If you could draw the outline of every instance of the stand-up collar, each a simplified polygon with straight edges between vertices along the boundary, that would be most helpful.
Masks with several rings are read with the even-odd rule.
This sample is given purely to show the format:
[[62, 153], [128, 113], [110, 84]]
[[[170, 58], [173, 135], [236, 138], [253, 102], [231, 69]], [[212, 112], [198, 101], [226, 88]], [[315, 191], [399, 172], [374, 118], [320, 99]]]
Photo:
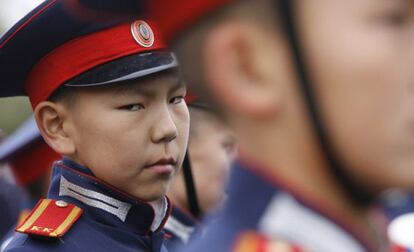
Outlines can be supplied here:
[[171, 215], [168, 220], [165, 226], [165, 231], [166, 229], [167, 233], [181, 240], [182, 243], [186, 244], [195, 230], [195, 227], [197, 223], [197, 220], [192, 216], [176, 206], [174, 206]]
[[140, 235], [144, 235], [161, 230], [169, 216], [171, 209], [171, 205], [169, 199], [165, 197], [155, 202], [146, 202], [138, 199], [119, 190], [107, 183], [95, 177], [93, 173], [87, 168], [80, 165], [66, 158], [62, 159], [64, 160], [55, 163], [53, 167], [53, 174], [49, 194], [49, 198], [63, 200], [74, 204], [84, 209], [84, 215], [102, 224], [136, 233]]

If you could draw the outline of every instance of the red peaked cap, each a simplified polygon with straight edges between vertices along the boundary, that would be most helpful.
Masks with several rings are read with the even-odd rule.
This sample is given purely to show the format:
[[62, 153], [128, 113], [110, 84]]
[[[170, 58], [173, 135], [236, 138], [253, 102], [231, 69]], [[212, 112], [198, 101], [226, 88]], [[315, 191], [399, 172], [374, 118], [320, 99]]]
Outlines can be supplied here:
[[235, 1], [236, 0], [164, 0], [151, 0], [149, 4], [149, 15], [156, 20], [160, 30], [167, 42], [171, 42], [187, 29], [215, 10], [225, 5]]
[[131, 55], [147, 52], [167, 49], [158, 31], [153, 22], [147, 22], [150, 26], [152, 30], [154, 39], [153, 44], [145, 45], [145, 41], [139, 41], [140, 38], [133, 34], [134, 29], [139, 29], [140, 21], [134, 21], [135, 27], [130, 23], [125, 23], [103, 30], [76, 38], [65, 43], [50, 52], [36, 63], [31, 70], [26, 80], [25, 88], [34, 109], [38, 103], [47, 99], [56, 89], [67, 81], [77, 76], [102, 64], [106, 63]]

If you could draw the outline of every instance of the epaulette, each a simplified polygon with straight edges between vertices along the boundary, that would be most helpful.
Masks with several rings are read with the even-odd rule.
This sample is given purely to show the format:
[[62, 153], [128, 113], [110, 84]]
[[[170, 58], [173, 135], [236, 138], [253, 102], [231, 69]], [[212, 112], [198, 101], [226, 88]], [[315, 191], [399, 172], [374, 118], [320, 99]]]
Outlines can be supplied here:
[[233, 247], [233, 252], [306, 252], [308, 251], [297, 246], [281, 240], [277, 240], [272, 238], [269, 238], [263, 235], [253, 231], [248, 231], [250, 232], [245, 232], [238, 236], [235, 243]]
[[17, 232], [33, 235], [47, 237], [61, 237], [71, 228], [74, 223], [78, 220], [82, 213], [82, 209], [74, 205], [61, 200], [44, 199], [40, 200], [27, 217], [16, 229]]
[[31, 211], [30, 209], [23, 209], [19, 214], [17, 222], [17, 226], [21, 225], [27, 218], [29, 215]]

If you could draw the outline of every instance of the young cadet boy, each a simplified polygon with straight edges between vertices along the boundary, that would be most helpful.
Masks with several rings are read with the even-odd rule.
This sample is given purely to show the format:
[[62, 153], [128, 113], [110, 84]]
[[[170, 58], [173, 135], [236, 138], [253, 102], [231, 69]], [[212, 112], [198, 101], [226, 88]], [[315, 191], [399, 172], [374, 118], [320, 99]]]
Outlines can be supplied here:
[[75, 20], [63, 12], [65, 1], [48, 1], [29, 14], [1, 39], [0, 48], [2, 95], [28, 95], [32, 104], [37, 124], [44, 139], [54, 150], [64, 156], [63, 160], [54, 164], [48, 198], [40, 201], [25, 221], [16, 228], [17, 233], [4, 251], [167, 251], [163, 245], [164, 233], [160, 232], [170, 213], [171, 205], [165, 195], [172, 177], [182, 163], [188, 139], [189, 115], [184, 99], [186, 89], [179, 76], [174, 56], [168, 52], [160, 39], [160, 35], [150, 21], [139, 20], [127, 23], [95, 25], [84, 21]]
[[412, 68], [414, 64], [414, 6], [412, 1], [393, 1], [361, 0], [343, 1], [319, 0], [269, 0], [150, 1], [165, 35], [173, 40], [187, 83], [202, 83], [198, 87], [201, 92], [217, 102], [220, 114], [229, 122], [235, 132], [242, 154], [239, 162], [232, 170], [227, 203], [203, 238], [184, 251], [348, 251], [387, 251], [387, 241], [380, 229], [370, 222], [369, 205], [382, 190], [393, 187], [414, 188], [414, 137], [412, 127], [414, 120], [414, 76]]
[[171, 184], [168, 194], [174, 205], [171, 215], [165, 226], [166, 236], [166, 247], [171, 251], [180, 251], [183, 245], [188, 244], [199, 225], [201, 220], [205, 215], [209, 214], [223, 203], [225, 196], [225, 186], [229, 176], [231, 163], [236, 155], [236, 142], [232, 133], [227, 126], [212, 110], [210, 106], [193, 95], [187, 95], [186, 100], [190, 114], [190, 131], [187, 155], [179, 174], [175, 176]]

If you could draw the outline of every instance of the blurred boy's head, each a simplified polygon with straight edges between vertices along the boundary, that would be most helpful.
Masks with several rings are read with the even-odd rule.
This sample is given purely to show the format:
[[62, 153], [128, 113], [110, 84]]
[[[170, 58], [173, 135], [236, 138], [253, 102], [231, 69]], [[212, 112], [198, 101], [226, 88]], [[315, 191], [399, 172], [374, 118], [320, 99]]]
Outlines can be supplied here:
[[[195, 187], [197, 194], [196, 195], [201, 212], [205, 213], [209, 212], [218, 206], [221, 202], [225, 194], [225, 185], [229, 175], [231, 163], [236, 154], [236, 142], [232, 133], [226, 124], [208, 108], [202, 108], [190, 105], [189, 108], [191, 121], [188, 150], [189, 159]], [[182, 208], [189, 210], [186, 186], [183, 176], [176, 176], [173, 181], [169, 194], [176, 205]]]
[[2, 142], [0, 144], [0, 163], [4, 162], [8, 164], [15, 180], [17, 184], [25, 189], [31, 199], [37, 199], [46, 195], [50, 178], [50, 172], [53, 162], [58, 160], [61, 158], [59, 154], [49, 147], [42, 138], [40, 134], [35, 121], [33, 117], [31, 117], [23, 123], [9, 136]]
[[[293, 2], [296, 25], [304, 62], [309, 71], [316, 102], [324, 124], [341, 161], [349, 170], [349, 175], [375, 192], [394, 186], [413, 188], [414, 147], [412, 125], [414, 121], [414, 93], [410, 91], [413, 87], [414, 39], [412, 32], [414, 28], [414, 6], [411, 1], [378, 1], [374, 0], [354, 1], [305, 0]], [[194, 10], [163, 18], [173, 20], [167, 23], [173, 36], [178, 34], [174, 42], [176, 51], [189, 83], [204, 83], [203, 94], [209, 93], [218, 103], [222, 114], [226, 116], [240, 141], [240, 146], [254, 156], [275, 165], [274, 160], [292, 166], [303, 166], [303, 163], [324, 165], [325, 161], [318, 146], [309, 118], [309, 110], [304, 101], [290, 45], [275, 1], [262, 0], [256, 1], [217, 1], [203, 5], [191, 5]], [[301, 159], [288, 158], [292, 152]], [[194, 13], [195, 17], [183, 18]]]

